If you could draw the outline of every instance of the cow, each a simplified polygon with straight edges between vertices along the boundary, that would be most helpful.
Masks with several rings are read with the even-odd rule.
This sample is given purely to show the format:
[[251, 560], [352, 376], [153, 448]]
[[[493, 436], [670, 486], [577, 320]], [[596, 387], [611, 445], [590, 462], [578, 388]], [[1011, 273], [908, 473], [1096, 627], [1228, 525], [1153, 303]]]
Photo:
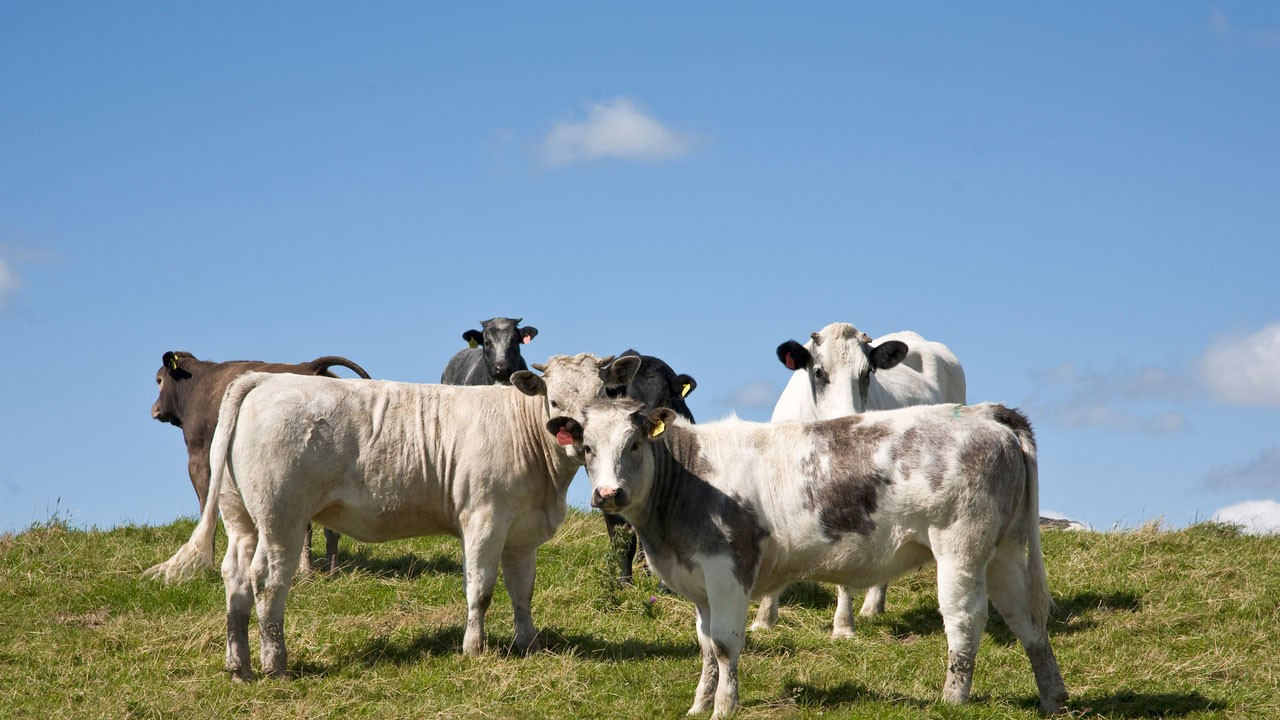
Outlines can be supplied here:
[[[665, 362], [655, 356], [641, 355], [632, 348], [621, 353], [620, 358], [639, 357], [640, 364], [630, 382], [625, 385], [606, 389], [606, 395], [611, 398], [626, 397], [639, 401], [645, 411], [666, 406], [691, 423], [695, 420], [684, 399], [697, 387], [696, 379], [686, 374], [678, 374]], [[636, 538], [625, 521], [617, 515], [603, 513], [607, 532], [612, 547], [618, 547], [619, 582], [627, 585], [632, 584], [634, 561], [638, 546]], [[626, 528], [626, 543], [620, 547], [615, 536]]]
[[615, 377], [599, 358], [585, 355], [553, 357], [530, 393], [506, 386], [447, 386], [247, 373], [231, 383], [222, 404], [212, 448], [211, 496], [189, 541], [166, 561], [148, 569], [143, 575], [174, 582], [213, 562], [210, 541], [220, 507], [229, 540], [222, 566], [227, 602], [226, 666], [235, 681], [251, 679], [247, 622], [255, 603], [259, 619], [262, 671], [269, 676], [284, 676], [287, 658], [283, 631], [285, 600], [296, 568], [302, 530], [311, 518], [361, 541], [372, 542], [435, 534], [459, 536], [463, 546], [467, 615], [462, 652], [477, 656], [485, 646], [484, 623], [500, 564], [514, 610], [515, 646], [523, 652], [537, 647], [530, 609], [537, 547], [551, 537], [565, 517], [567, 488], [581, 463], [574, 449], [548, 438], [544, 425], [555, 416], [546, 396], [550, 387], [560, 409], [581, 416], [582, 400], [594, 399]]
[[481, 330], [469, 329], [463, 333], [461, 338], [470, 344], [451, 358], [441, 376], [441, 383], [453, 385], [473, 385], [510, 384], [510, 376], [515, 372], [528, 369], [519, 346], [530, 343], [539, 331], [533, 326], [518, 327], [523, 318], [492, 318], [481, 322]]
[[805, 579], [866, 586], [882, 583], [935, 559], [937, 566], [938, 599], [948, 645], [947, 674], [941, 697], [950, 703], [968, 699], [989, 597], [1029, 655], [1044, 713], [1062, 711], [1068, 697], [1046, 630], [1050, 603], [1038, 526], [1037, 451], [1030, 423], [1021, 412], [996, 404], [919, 406], [808, 423], [748, 423], [735, 418], [701, 425], [688, 424], [667, 408], [640, 413], [639, 404], [623, 400], [588, 404], [583, 424], [565, 416], [548, 422], [548, 433], [569, 435], [587, 467], [593, 507], [623, 515], [637, 531], [649, 563], [673, 590], [695, 603], [702, 669], [690, 715], [714, 708], [713, 717], [726, 717], [737, 707], [739, 663], [750, 599]]
[[[884, 410], [921, 404], [966, 403], [966, 379], [959, 361], [948, 347], [908, 331], [885, 335], [875, 341], [848, 323], [832, 323], [813, 335], [804, 346], [790, 339], [777, 348], [778, 359], [794, 373], [775, 406], [770, 422], [810, 421], [840, 417], [869, 410]], [[833, 638], [853, 637], [852, 588], [841, 586], [838, 590], [837, 606], [833, 621]], [[763, 598], [751, 627], [753, 631], [766, 630], [776, 624], [779, 599], [777, 593]], [[881, 584], [868, 590], [859, 614], [868, 617], [884, 612], [886, 587]]]
[[[367, 380], [370, 376], [361, 366], [346, 358], [338, 356], [324, 356], [305, 363], [289, 364], [248, 361], [215, 362], [200, 360], [188, 351], [167, 351], [162, 356], [162, 365], [155, 375], [159, 393], [151, 411], [153, 419], [181, 428], [188, 451], [188, 470], [202, 513], [206, 505], [210, 480], [210, 448], [223, 394], [233, 379], [248, 371], [338, 377], [329, 370], [334, 367], [346, 367]], [[336, 568], [339, 534], [325, 527], [327, 567], [331, 572]], [[311, 530], [307, 527], [303, 570], [310, 571]]]

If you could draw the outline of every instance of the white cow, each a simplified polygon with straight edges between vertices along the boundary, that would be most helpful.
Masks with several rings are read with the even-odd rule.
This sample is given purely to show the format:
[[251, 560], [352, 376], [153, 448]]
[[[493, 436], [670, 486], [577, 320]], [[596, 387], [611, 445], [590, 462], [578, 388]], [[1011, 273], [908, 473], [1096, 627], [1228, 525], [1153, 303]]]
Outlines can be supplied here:
[[[227, 597], [228, 641], [225, 663], [235, 680], [251, 678], [248, 638], [249, 613], [255, 602], [259, 618], [263, 672], [274, 677], [286, 673], [286, 655], [283, 630], [285, 600], [297, 567], [305, 524], [313, 519], [361, 541], [374, 542], [433, 534], [451, 534], [462, 540], [468, 610], [463, 651], [474, 656], [484, 648], [484, 623], [500, 563], [514, 610], [515, 645], [524, 652], [535, 646], [536, 634], [530, 611], [536, 548], [552, 536], [565, 517], [567, 488], [580, 463], [573, 449], [548, 437], [545, 423], [565, 411], [575, 414], [612, 379], [606, 360], [583, 355], [550, 359], [546, 378], [557, 390], [558, 408], [507, 386], [446, 386], [249, 373], [230, 384], [222, 403], [212, 447], [211, 497], [189, 542], [168, 561], [147, 570], [147, 575], [172, 580], [212, 562], [210, 541], [220, 507], [229, 540], [222, 568]], [[616, 374], [639, 363], [619, 361], [611, 371]]]
[[[810, 341], [802, 345], [790, 340], [777, 349], [779, 360], [794, 373], [775, 406], [770, 422], [802, 422], [841, 417], [861, 412], [929, 404], [966, 402], [966, 379], [960, 363], [948, 347], [909, 331], [888, 334], [875, 341], [848, 323], [834, 323], [811, 335]], [[852, 588], [840, 585], [833, 625], [833, 637], [853, 636]], [[763, 597], [751, 630], [764, 630], [775, 626], [778, 610], [778, 593]], [[886, 586], [878, 585], [868, 590], [859, 614], [869, 616], [884, 612]]]
[[735, 709], [738, 695], [737, 667], [751, 597], [779, 590], [795, 580], [817, 580], [867, 586], [883, 583], [935, 558], [939, 601], [949, 648], [944, 701], [967, 700], [989, 597], [1029, 655], [1044, 712], [1062, 710], [1068, 697], [1045, 629], [1050, 602], [1040, 542], [1036, 450], [1030, 426], [1023, 414], [999, 405], [936, 405], [877, 412], [812, 423], [763, 424], [731, 420], [699, 425], [688, 424], [666, 408], [639, 414], [636, 402], [589, 404], [584, 426], [567, 417], [550, 422], [549, 431], [569, 434], [584, 459], [592, 485], [592, 505], [621, 515], [635, 527], [649, 562], [670, 588], [694, 602], [703, 663], [690, 714], [714, 708], [713, 717], [725, 717]]

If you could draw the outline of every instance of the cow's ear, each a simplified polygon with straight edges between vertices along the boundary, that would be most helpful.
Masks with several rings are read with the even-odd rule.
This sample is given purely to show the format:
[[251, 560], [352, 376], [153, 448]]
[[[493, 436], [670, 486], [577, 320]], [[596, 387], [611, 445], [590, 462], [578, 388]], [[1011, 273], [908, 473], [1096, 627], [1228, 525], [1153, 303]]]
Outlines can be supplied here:
[[697, 386], [696, 380], [692, 376], [685, 374], [678, 374], [676, 377], [677, 384], [680, 388], [680, 394], [682, 398], [689, 396], [695, 390]]
[[900, 363], [908, 355], [908, 346], [903, 342], [893, 340], [882, 343], [872, 348], [870, 358], [872, 365], [877, 369], [889, 369]]
[[537, 328], [530, 326], [524, 326], [519, 329], [519, 333], [522, 339], [522, 344], [528, 344], [538, 333]]
[[162, 365], [164, 370], [172, 377], [179, 379], [184, 379], [192, 376], [183, 366], [186, 360], [195, 358], [190, 352], [181, 351], [167, 351], [162, 356]]
[[531, 396], [545, 395], [546, 391], [546, 385], [544, 380], [539, 376], [528, 370], [521, 370], [511, 374], [510, 379], [511, 384], [524, 394]]
[[790, 370], [794, 371], [809, 366], [812, 360], [810, 353], [803, 345], [793, 340], [789, 340], [777, 346], [777, 355], [780, 361]]
[[675, 412], [668, 408], [656, 408], [644, 416], [641, 426], [646, 437], [651, 439], [655, 439], [663, 435], [666, 430], [668, 425], [674, 421], [677, 416]]
[[625, 356], [618, 358], [609, 364], [602, 367], [599, 372], [601, 379], [607, 387], [624, 386], [631, 382], [640, 367], [641, 359], [636, 356]]
[[470, 348], [475, 348], [484, 340], [481, 331], [472, 329], [465, 331], [462, 335], [462, 340], [467, 341]]
[[558, 444], [562, 446], [572, 445], [577, 446], [581, 445], [583, 438], [582, 425], [575, 420], [565, 416], [561, 416], [548, 421], [546, 425], [549, 432], [555, 437]]

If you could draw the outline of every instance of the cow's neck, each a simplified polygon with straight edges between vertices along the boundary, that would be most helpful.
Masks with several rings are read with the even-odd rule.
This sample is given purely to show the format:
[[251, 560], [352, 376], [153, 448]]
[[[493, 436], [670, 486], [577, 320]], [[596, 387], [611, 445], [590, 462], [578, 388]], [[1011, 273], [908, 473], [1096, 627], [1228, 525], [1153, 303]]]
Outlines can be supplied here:
[[578, 458], [569, 456], [564, 449], [557, 444], [554, 437], [546, 430], [546, 424], [551, 418], [547, 410], [546, 401], [540, 397], [528, 397], [513, 389], [512, 393], [517, 399], [517, 411], [525, 428], [524, 441], [529, 445], [528, 450], [539, 455], [545, 459], [547, 475], [562, 498], [566, 495], [571, 481], [582, 464]]
[[709, 509], [706, 502], [708, 497], [718, 492], [704, 479], [698, 476], [694, 469], [702, 465], [700, 446], [693, 432], [684, 428], [670, 427], [662, 440], [650, 444], [653, 460], [653, 476], [649, 491], [642, 506], [624, 515], [633, 525], [641, 536], [657, 546], [673, 547], [679, 555], [693, 552], [693, 548], [682, 548], [674, 529], [691, 527], [698, 517], [704, 517]]

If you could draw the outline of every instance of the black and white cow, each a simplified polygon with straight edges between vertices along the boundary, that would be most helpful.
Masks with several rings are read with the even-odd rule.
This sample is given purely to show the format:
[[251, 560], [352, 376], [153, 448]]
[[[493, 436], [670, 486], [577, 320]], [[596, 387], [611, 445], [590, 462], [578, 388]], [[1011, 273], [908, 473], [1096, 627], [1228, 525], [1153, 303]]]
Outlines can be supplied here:
[[482, 322], [480, 330], [471, 329], [464, 332], [461, 337], [470, 344], [451, 358], [442, 374], [441, 383], [453, 385], [473, 385], [510, 384], [510, 376], [515, 372], [528, 369], [521, 353], [521, 345], [530, 343], [539, 331], [531, 326], [519, 327], [522, 318], [493, 318]]
[[[912, 331], [892, 333], [873, 340], [849, 323], [830, 323], [803, 345], [791, 339], [777, 346], [777, 357], [793, 374], [774, 408], [770, 422], [788, 422], [832, 419], [870, 410], [885, 410], [917, 405], [966, 402], [966, 378], [958, 359], [945, 344], [928, 340]], [[854, 636], [853, 588], [840, 585], [832, 632], [835, 638]], [[777, 623], [778, 593], [763, 597], [751, 630], [765, 630]], [[884, 611], [886, 586], [880, 585], [868, 589], [859, 614], [868, 617]]]
[[1029, 422], [1020, 412], [998, 405], [934, 405], [871, 413], [812, 423], [764, 424], [735, 420], [690, 426], [666, 408], [640, 415], [637, 404], [615, 401], [587, 405], [584, 425], [564, 416], [548, 423], [549, 432], [570, 434], [591, 478], [593, 506], [623, 515], [636, 529], [649, 562], [672, 589], [694, 602], [703, 663], [691, 714], [714, 708], [713, 717], [725, 717], [735, 709], [738, 696], [737, 666], [750, 599], [805, 579], [866, 586], [882, 583], [936, 559], [938, 596], [949, 648], [943, 700], [963, 703], [968, 697], [989, 598], [1028, 652], [1044, 712], [1060, 711], [1068, 698], [1046, 629], [1050, 600], [1039, 536], [1036, 446]]
[[[696, 422], [685, 400], [697, 386], [695, 379], [688, 374], [678, 374], [664, 361], [654, 356], [642, 355], [633, 349], [627, 349], [618, 358], [635, 357], [640, 358], [640, 364], [633, 377], [626, 385], [606, 388], [606, 396], [612, 398], [630, 398], [641, 403], [643, 411], [664, 407], [669, 408], [691, 423]], [[633, 570], [638, 544], [634, 533], [620, 516], [603, 512], [607, 533], [613, 546], [616, 542], [616, 535], [620, 532], [627, 532], [627, 542], [617, 550], [620, 572], [619, 582], [630, 585], [633, 580]]]
[[[536, 548], [552, 536], [565, 517], [567, 488], [580, 463], [570, 441], [562, 445], [546, 435], [546, 423], [565, 411], [581, 417], [584, 404], [600, 395], [609, 373], [598, 358], [585, 355], [552, 357], [533, 397], [506, 386], [463, 387], [247, 373], [232, 382], [222, 402], [212, 446], [211, 497], [190, 540], [168, 560], [147, 570], [145, 576], [175, 581], [212, 562], [211, 539], [220, 509], [229, 539], [222, 567], [227, 600], [228, 641], [225, 665], [235, 680], [251, 678], [247, 623], [255, 603], [259, 619], [263, 673], [274, 676], [285, 674], [284, 605], [297, 566], [304, 528], [311, 518], [361, 541], [372, 542], [444, 533], [461, 538], [464, 554], [467, 619], [462, 651], [471, 656], [483, 650], [485, 618], [500, 565], [514, 609], [515, 645], [523, 651], [535, 647], [536, 635], [530, 612]], [[558, 408], [552, 411], [546, 394], [556, 397]]]

